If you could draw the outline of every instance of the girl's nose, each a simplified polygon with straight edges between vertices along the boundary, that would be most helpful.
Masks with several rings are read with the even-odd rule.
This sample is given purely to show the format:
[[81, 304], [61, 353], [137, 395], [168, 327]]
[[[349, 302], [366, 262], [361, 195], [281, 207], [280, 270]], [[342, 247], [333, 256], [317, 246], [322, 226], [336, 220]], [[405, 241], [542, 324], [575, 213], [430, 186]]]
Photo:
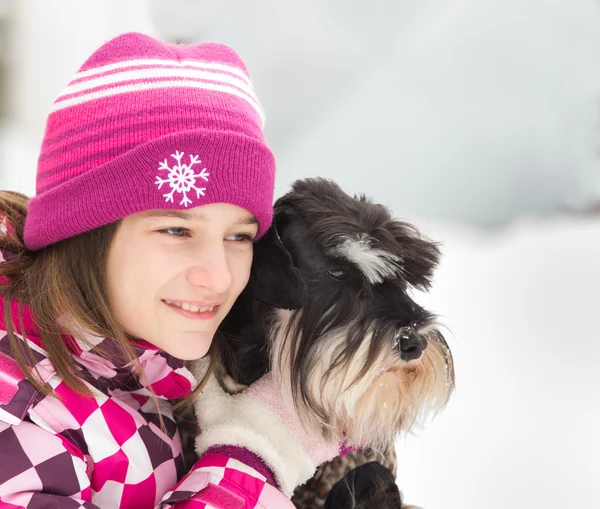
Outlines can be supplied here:
[[215, 246], [202, 250], [187, 271], [187, 279], [192, 285], [205, 288], [216, 294], [226, 294], [232, 285], [233, 279], [223, 245], [219, 247]]

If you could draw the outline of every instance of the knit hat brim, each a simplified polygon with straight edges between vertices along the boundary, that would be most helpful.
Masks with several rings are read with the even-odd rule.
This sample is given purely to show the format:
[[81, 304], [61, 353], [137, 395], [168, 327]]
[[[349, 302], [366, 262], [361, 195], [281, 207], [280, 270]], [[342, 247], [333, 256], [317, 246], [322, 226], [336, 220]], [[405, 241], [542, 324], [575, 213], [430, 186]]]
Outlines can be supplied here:
[[30, 200], [24, 234], [25, 245], [30, 250], [35, 251], [62, 240], [110, 223], [135, 213], [156, 209], [171, 209], [182, 210], [212, 203], [227, 203], [237, 205], [251, 212], [259, 222], [258, 238], [262, 236], [270, 226], [272, 219], [271, 194], [263, 191], [274, 187], [275, 167], [274, 156], [264, 143], [240, 133], [200, 129], [175, 133], [150, 140], [100, 166], [76, 176]]

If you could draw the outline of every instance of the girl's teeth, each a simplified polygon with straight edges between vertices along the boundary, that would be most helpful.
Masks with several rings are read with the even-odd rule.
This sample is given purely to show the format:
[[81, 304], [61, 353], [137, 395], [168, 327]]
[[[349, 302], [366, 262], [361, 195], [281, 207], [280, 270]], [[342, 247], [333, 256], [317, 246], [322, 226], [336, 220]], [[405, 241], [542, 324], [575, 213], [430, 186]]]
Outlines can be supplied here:
[[184, 302], [180, 303], [167, 300], [164, 301], [169, 305], [173, 305], [181, 308], [184, 310], [195, 313], [208, 312], [212, 312], [215, 306], [207, 307], [201, 307], [191, 304]]

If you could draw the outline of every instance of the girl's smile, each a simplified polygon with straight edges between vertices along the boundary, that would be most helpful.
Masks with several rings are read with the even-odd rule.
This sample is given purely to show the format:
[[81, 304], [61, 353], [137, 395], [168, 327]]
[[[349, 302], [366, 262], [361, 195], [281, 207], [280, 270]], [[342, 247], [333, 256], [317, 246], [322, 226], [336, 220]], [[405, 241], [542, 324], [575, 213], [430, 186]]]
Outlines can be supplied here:
[[176, 312], [189, 319], [196, 320], [209, 320], [213, 318], [217, 315], [219, 309], [220, 303], [206, 303], [183, 301], [179, 301], [164, 299], [162, 302], [175, 312]]

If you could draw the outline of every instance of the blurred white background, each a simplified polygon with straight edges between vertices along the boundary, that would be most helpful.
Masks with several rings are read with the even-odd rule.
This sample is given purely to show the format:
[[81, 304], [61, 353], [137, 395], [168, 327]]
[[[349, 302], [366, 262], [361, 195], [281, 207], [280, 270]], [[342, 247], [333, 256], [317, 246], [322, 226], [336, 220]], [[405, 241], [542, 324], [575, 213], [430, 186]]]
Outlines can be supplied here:
[[0, 0], [0, 89], [2, 121], [0, 128], [0, 186], [33, 194], [36, 159], [47, 113], [53, 100], [88, 55], [104, 41], [124, 31], [137, 30], [174, 42], [214, 40], [232, 45], [246, 61], [267, 114], [266, 135], [278, 159], [278, 195], [284, 193], [294, 179], [318, 175], [334, 178], [350, 193], [363, 191], [444, 244], [444, 254], [433, 292], [422, 299], [452, 331], [449, 340], [456, 358], [457, 392], [446, 411], [425, 430], [398, 442], [400, 484], [408, 501], [427, 509], [600, 508], [600, 333], [595, 329], [600, 299], [600, 7], [597, 0], [344, 0], [120, 0]]

